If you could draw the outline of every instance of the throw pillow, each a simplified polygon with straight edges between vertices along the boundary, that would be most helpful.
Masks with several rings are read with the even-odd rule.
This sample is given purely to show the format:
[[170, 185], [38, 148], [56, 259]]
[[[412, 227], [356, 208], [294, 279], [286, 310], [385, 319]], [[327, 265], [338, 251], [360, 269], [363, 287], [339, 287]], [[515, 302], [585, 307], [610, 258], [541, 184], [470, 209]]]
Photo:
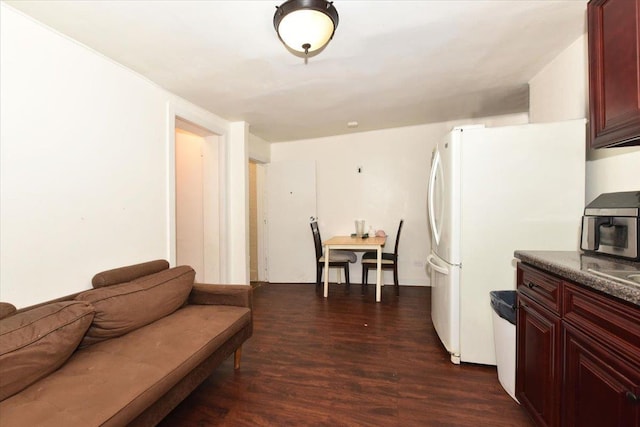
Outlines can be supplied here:
[[92, 321], [94, 313], [93, 307], [89, 303], [76, 301], [64, 301], [37, 307], [33, 309], [17, 313], [0, 320], [0, 400], [4, 400], [57, 369], [68, 359], [77, 347]]
[[0, 319], [7, 317], [15, 313], [17, 308], [13, 305], [9, 303], [4, 302], [0, 302]]
[[156, 260], [147, 262], [123, 267], [122, 267], [97, 273], [92, 279], [92, 285], [94, 288], [98, 288], [127, 282], [152, 274], [168, 269], [170, 264], [165, 260]]
[[184, 305], [192, 288], [195, 277], [195, 272], [190, 266], [180, 266], [134, 280], [134, 281], [86, 291], [76, 296], [77, 300], [89, 302], [93, 305], [96, 311], [94, 319], [81, 344], [82, 347], [108, 339], [120, 336], [148, 324], [173, 312]]

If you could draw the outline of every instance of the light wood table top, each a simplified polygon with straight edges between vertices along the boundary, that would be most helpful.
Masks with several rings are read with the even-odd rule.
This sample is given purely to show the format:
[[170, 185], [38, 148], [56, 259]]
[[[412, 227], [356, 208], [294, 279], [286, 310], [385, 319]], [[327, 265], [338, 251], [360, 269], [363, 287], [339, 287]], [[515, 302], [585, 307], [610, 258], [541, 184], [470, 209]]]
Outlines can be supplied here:
[[323, 245], [329, 245], [333, 247], [342, 246], [383, 246], [386, 242], [386, 237], [370, 237], [364, 238], [352, 236], [336, 236], [324, 242], [323, 241]]

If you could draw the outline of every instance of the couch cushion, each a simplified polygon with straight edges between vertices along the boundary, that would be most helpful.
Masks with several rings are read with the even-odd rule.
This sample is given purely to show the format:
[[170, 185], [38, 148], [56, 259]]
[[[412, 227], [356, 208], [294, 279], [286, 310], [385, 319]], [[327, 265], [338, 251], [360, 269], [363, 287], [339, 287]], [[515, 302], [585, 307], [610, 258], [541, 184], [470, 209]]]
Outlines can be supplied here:
[[92, 279], [92, 285], [94, 288], [98, 288], [127, 282], [152, 274], [165, 270], [169, 268], [169, 263], [165, 260], [155, 260], [147, 262], [123, 267], [122, 267], [97, 273]]
[[5, 427], [79, 425], [121, 426], [128, 424], [176, 384], [188, 373], [215, 352], [217, 348], [236, 333], [251, 323], [251, 312], [247, 308], [227, 306], [188, 305], [168, 316], [128, 334], [78, 350], [62, 368], [18, 394], [0, 403], [1, 425]]
[[183, 305], [186, 301], [193, 285], [195, 273], [191, 267], [185, 266], [180, 266], [147, 276], [125, 283], [86, 291], [76, 296], [77, 300], [90, 302], [94, 307], [96, 312], [92, 323], [81, 343], [82, 347], [125, 334], [172, 313]]
[[0, 302], [0, 319], [2, 319], [11, 315], [15, 313], [16, 311], [16, 307], [12, 304], [5, 302]]
[[94, 314], [93, 307], [86, 302], [66, 301], [41, 306], [0, 320], [0, 400], [11, 396], [60, 367], [77, 347], [90, 324]]

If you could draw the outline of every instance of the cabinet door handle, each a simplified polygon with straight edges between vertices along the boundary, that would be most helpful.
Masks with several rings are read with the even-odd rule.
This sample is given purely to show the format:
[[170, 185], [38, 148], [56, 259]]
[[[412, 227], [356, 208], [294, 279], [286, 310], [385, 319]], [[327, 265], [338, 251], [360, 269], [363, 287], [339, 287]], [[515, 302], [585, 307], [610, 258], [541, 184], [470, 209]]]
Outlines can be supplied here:
[[537, 285], [535, 283], [531, 282], [527, 282], [526, 285], [529, 289], [532, 289], [536, 287]]
[[627, 391], [626, 393], [626, 397], [628, 401], [632, 403], [637, 404], [640, 402], [640, 400], [636, 394], [635, 394], [631, 391]]

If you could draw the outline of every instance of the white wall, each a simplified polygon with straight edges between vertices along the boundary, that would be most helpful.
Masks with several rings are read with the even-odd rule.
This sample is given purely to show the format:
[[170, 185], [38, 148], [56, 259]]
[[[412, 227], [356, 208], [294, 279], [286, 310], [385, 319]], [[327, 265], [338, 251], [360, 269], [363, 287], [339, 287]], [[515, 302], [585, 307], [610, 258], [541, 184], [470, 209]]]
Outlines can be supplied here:
[[[133, 72], [2, 4], [0, 32], [0, 133], [0, 299], [24, 306], [89, 288], [91, 278], [97, 271], [158, 258], [171, 259], [172, 155], [175, 117], [167, 112], [175, 111], [217, 123], [224, 130], [227, 122], [171, 94]], [[246, 167], [246, 158], [235, 164], [235, 156], [227, 166], [230, 171]], [[227, 192], [228, 200], [246, 199], [241, 189]], [[232, 134], [223, 139], [230, 148], [237, 142]], [[246, 262], [229, 255], [228, 264]], [[237, 278], [230, 273], [229, 280], [233, 284]], [[235, 216], [235, 212], [230, 208], [227, 216]], [[232, 245], [234, 237], [229, 233]]]
[[[588, 117], [588, 87], [587, 38], [584, 34], [530, 80], [530, 117], [532, 122], [545, 122]], [[586, 162], [586, 188], [585, 203], [589, 202], [602, 193], [607, 192], [640, 190], [640, 147], [631, 147], [627, 148], [614, 148], [594, 150], [588, 150]]]
[[257, 136], [253, 134], [249, 133], [248, 140], [248, 157], [253, 160], [260, 163], [270, 163], [270, 143]]
[[586, 199], [588, 203], [599, 195], [603, 193], [619, 191], [640, 191], [640, 147], [631, 147], [629, 148], [614, 148], [603, 150], [594, 150], [590, 151], [587, 163], [587, 180]]
[[586, 35], [583, 35], [566, 48], [563, 52], [549, 63], [535, 76], [529, 81], [530, 91], [529, 101], [530, 105], [530, 119], [532, 123], [557, 121], [584, 118], [588, 117], [587, 102], [588, 93], [587, 54], [587, 44]]
[[[322, 138], [271, 144], [271, 162], [316, 160], [317, 211], [323, 240], [335, 235], [355, 232], [354, 219], [362, 218], [376, 229], [384, 229], [390, 237], [384, 250], [392, 252], [400, 218], [405, 220], [400, 242], [399, 280], [402, 285], [428, 285], [428, 276], [425, 269], [425, 261], [430, 251], [430, 237], [427, 224], [426, 199], [431, 153], [435, 145], [453, 126], [476, 123], [484, 123], [488, 126], [497, 126], [526, 123], [529, 118], [526, 114], [432, 124], [358, 133]], [[290, 249], [291, 265], [301, 264], [314, 259], [314, 246], [305, 242], [286, 242]], [[359, 284], [361, 276], [360, 263], [351, 265], [351, 281]], [[316, 281], [312, 262], [304, 282]], [[278, 277], [294, 277], [294, 271], [277, 272]], [[392, 283], [392, 272], [385, 272], [384, 283]], [[363, 172], [358, 173], [359, 166]], [[277, 230], [272, 234], [279, 235]]]

